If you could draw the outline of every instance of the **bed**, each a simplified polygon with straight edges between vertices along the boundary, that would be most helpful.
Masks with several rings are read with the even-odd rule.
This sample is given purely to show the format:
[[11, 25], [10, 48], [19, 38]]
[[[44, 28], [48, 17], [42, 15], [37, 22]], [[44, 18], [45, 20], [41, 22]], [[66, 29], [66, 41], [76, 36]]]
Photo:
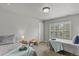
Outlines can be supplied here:
[[27, 45], [27, 50], [21, 51], [19, 51], [20, 46], [16, 43], [17, 44], [13, 44], [3, 45], [0, 46], [0, 56], [37, 56], [37, 55], [34, 49], [33, 48], [33, 47]]
[[19, 46], [16, 48], [12, 50], [5, 54], [3, 55], [6, 56], [36, 56], [36, 53], [34, 49], [32, 49], [34, 48], [28, 45], [26, 45], [27, 49], [28, 50], [20, 51], [19, 50], [20, 46]]
[[55, 52], [58, 52], [62, 50], [66, 51], [75, 55], [79, 55], [79, 44], [75, 44], [71, 41], [73, 40], [65, 40], [56, 38], [56, 40], [51, 40], [53, 39], [49, 40], [49, 41], [52, 47], [53, 49], [54, 47]]
[[14, 44], [10, 44], [0, 45], [0, 56], [1, 56], [9, 52], [10, 51], [11, 51], [19, 46], [20, 45], [16, 43]]
[[34, 47], [32, 47], [27, 44], [26, 47], [27, 45], [27, 50], [21, 51], [19, 51], [20, 46], [18, 42], [16, 42], [16, 39], [14, 34], [10, 34], [12, 35], [0, 36], [0, 56], [36, 56], [36, 53], [34, 49], [32, 48]]

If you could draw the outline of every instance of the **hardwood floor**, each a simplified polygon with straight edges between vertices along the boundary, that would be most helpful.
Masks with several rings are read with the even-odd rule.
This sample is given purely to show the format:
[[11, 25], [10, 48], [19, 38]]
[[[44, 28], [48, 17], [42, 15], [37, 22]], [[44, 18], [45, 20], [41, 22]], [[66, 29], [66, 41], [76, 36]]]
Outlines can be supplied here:
[[34, 46], [34, 48], [38, 56], [64, 56], [62, 54], [56, 53], [53, 51], [51, 51], [49, 46], [45, 43], [41, 43], [39, 44], [37, 45], [39, 46]]

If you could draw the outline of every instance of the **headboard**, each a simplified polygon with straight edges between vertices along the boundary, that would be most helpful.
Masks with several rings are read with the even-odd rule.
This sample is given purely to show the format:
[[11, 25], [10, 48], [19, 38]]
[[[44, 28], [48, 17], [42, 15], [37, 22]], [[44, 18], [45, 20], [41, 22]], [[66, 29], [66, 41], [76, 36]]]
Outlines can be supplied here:
[[0, 45], [11, 44], [15, 43], [16, 37], [15, 39], [15, 34], [12, 34], [8, 35], [0, 36]]

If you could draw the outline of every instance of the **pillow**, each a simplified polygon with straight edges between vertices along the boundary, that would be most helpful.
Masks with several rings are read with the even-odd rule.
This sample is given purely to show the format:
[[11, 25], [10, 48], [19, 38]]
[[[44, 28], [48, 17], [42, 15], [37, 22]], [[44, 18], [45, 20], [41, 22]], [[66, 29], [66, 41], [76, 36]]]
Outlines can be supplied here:
[[4, 41], [2, 40], [5, 40], [5, 36], [0, 36], [0, 45], [5, 43], [2, 42]]
[[3, 36], [0, 36], [0, 42], [2, 42]]
[[22, 51], [27, 50], [27, 47], [25, 46], [23, 46], [19, 48], [19, 51]]
[[79, 36], [77, 35], [74, 39], [74, 44], [79, 44]]

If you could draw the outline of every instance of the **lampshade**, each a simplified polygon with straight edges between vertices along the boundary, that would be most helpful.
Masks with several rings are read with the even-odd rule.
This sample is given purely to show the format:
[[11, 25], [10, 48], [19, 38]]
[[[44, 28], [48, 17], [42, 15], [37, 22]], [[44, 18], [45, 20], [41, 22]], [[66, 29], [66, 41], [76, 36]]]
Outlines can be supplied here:
[[24, 39], [24, 35], [22, 35], [21, 38]]

